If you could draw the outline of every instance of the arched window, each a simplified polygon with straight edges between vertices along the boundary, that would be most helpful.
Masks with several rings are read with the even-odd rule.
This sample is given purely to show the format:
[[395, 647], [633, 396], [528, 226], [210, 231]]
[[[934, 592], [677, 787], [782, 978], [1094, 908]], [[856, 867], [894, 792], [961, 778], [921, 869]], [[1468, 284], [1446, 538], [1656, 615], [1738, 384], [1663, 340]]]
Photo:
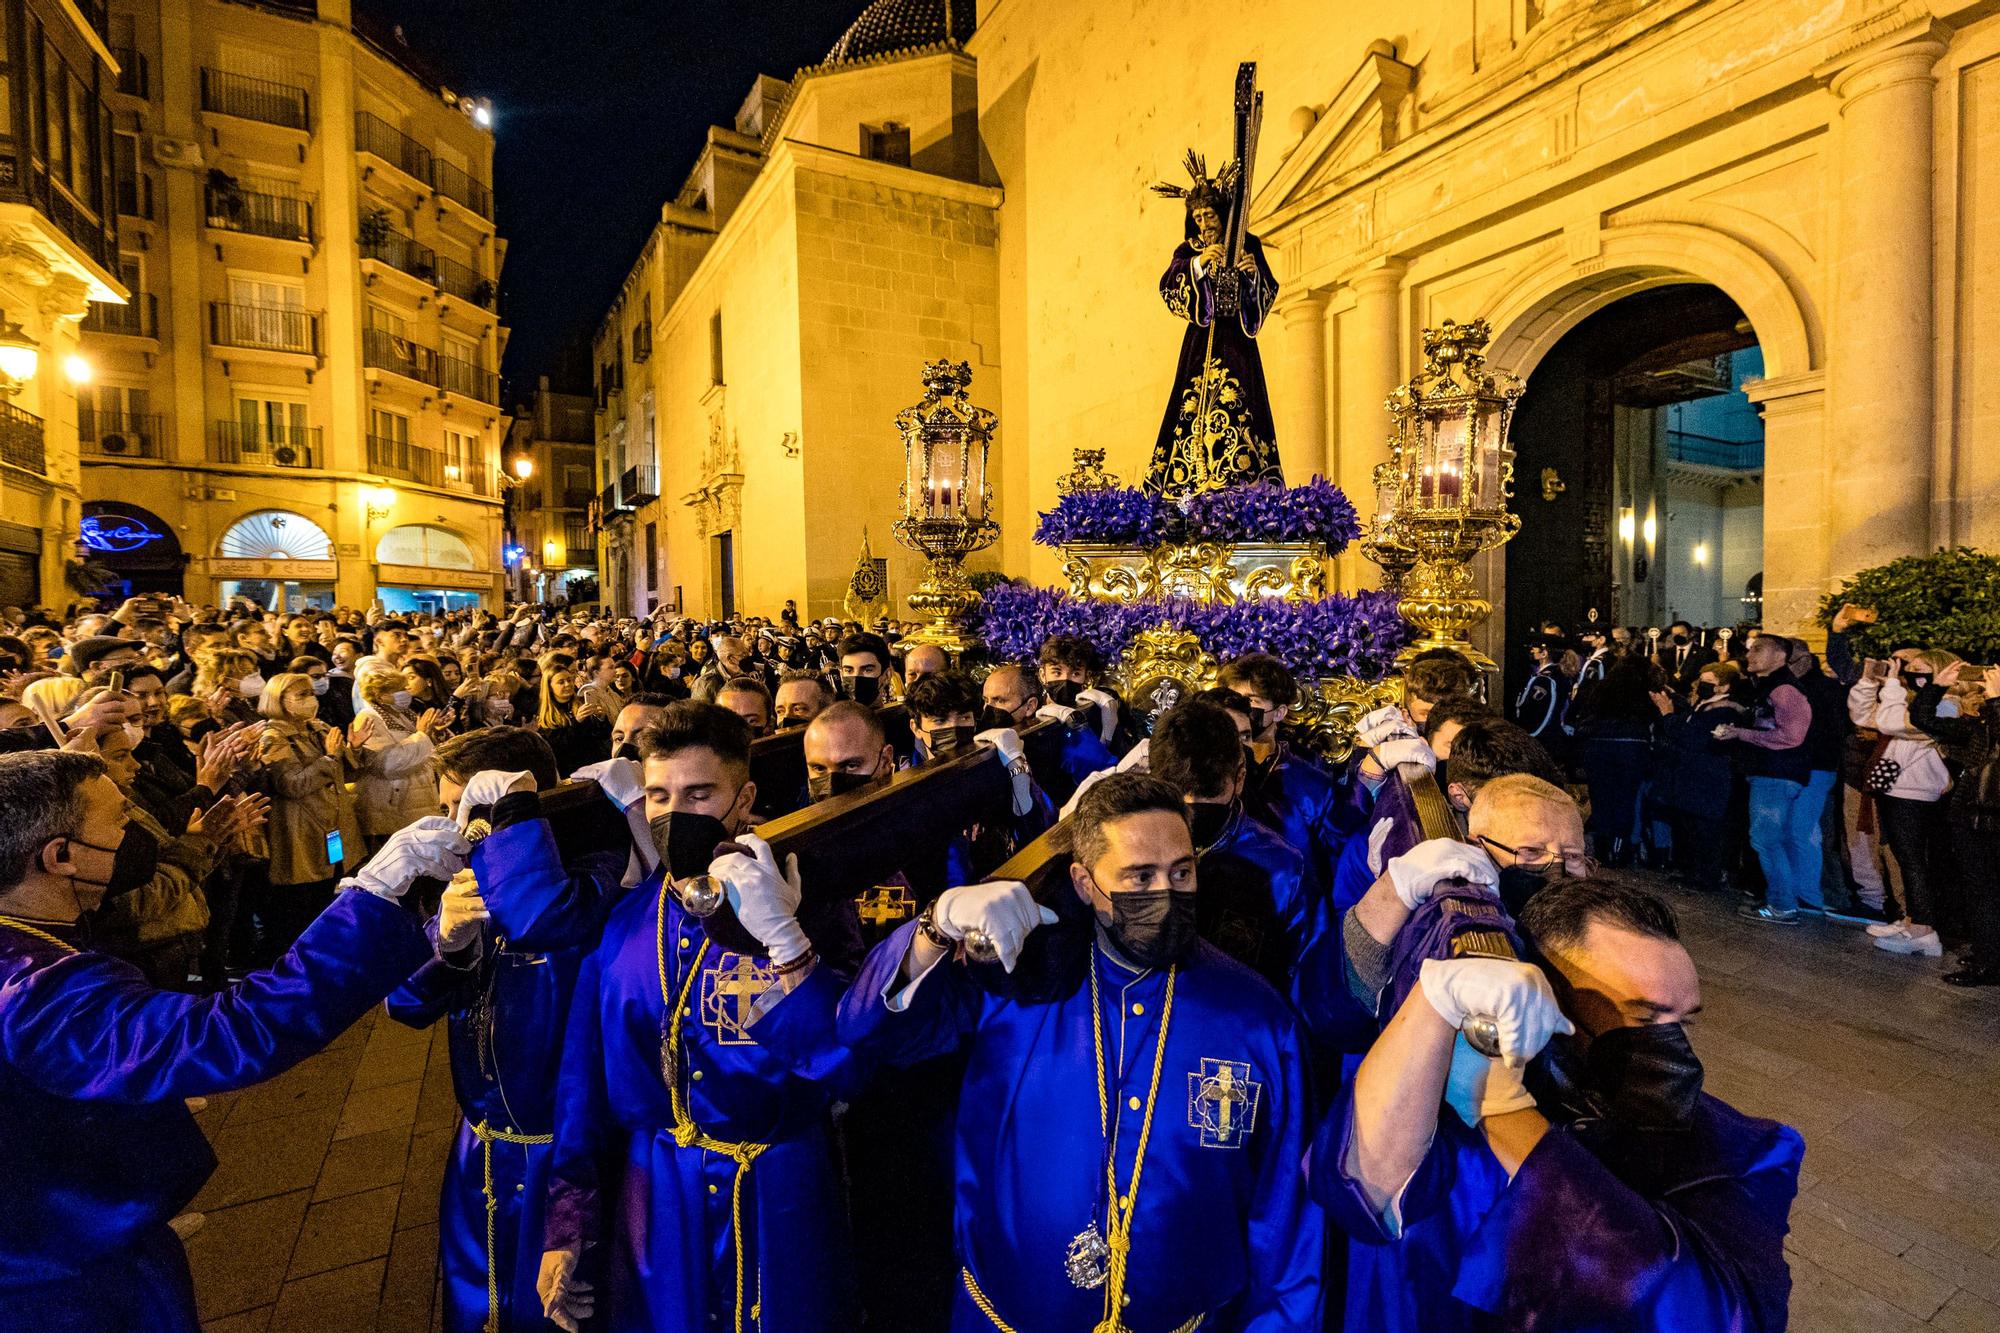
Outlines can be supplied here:
[[265, 510], [252, 513], [239, 520], [224, 533], [219, 546], [220, 555], [227, 558], [269, 560], [325, 560], [333, 558], [333, 545], [327, 533], [311, 519], [284, 510]]
[[446, 529], [431, 525], [404, 525], [389, 529], [379, 541], [374, 555], [377, 563], [421, 568], [471, 570], [477, 567], [472, 550], [464, 539]]

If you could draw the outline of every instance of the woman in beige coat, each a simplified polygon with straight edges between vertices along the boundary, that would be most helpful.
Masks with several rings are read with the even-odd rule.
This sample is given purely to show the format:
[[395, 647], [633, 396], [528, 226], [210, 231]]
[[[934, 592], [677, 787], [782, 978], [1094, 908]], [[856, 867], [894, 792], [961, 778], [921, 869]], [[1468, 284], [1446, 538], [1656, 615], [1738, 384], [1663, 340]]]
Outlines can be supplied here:
[[[332, 898], [344, 861], [359, 865], [360, 829], [346, 785], [346, 741], [341, 731], [317, 720], [318, 703], [308, 674], [287, 672], [271, 678], [261, 694], [257, 711], [267, 722], [257, 753], [264, 770], [262, 786], [273, 802], [266, 827], [269, 855], [266, 948], [282, 955]], [[328, 832], [339, 832], [339, 848], [329, 848]]]
[[381, 666], [361, 676], [358, 689], [363, 702], [349, 734], [349, 760], [356, 772], [355, 794], [361, 828], [371, 855], [388, 836], [419, 818], [438, 813], [439, 797], [434, 758], [435, 733], [442, 725], [436, 712], [411, 713], [411, 683], [403, 671]]

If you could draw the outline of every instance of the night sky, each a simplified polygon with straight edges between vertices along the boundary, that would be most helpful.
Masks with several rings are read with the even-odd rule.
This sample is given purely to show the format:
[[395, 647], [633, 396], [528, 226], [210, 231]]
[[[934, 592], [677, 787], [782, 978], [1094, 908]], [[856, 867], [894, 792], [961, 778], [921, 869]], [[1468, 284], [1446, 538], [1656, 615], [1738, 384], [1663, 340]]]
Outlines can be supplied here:
[[501, 286], [510, 339], [502, 367], [510, 403], [525, 398], [539, 374], [553, 370], [562, 345], [597, 326], [666, 201], [684, 182], [711, 124], [730, 124], [756, 73], [785, 77], [820, 60], [867, 3], [859, 0], [358, 0], [355, 8], [402, 25], [410, 44], [449, 75], [457, 92], [489, 97], [495, 105], [497, 226], [509, 245]]

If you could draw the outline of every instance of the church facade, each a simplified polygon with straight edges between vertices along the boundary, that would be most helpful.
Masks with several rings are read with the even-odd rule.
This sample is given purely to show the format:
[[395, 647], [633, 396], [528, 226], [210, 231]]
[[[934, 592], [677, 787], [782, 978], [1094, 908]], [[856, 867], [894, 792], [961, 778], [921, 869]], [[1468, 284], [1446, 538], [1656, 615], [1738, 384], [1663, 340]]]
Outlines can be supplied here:
[[[1778, 629], [1802, 629], [1821, 594], [1852, 570], [1945, 544], [2000, 545], [2000, 362], [1984, 354], [1980, 294], [2000, 278], [2000, 212], [1985, 206], [1997, 177], [1984, 155], [2000, 138], [2000, 22], [1978, 4], [1868, 0], [1436, 0], [1395, 9], [1252, 0], [1223, 12], [1184, 0], [989, 0], [961, 40], [962, 5], [876, 0], [861, 22], [931, 25], [932, 55], [976, 91], [971, 172], [939, 175], [972, 211], [973, 281], [938, 287], [936, 299], [962, 309], [977, 398], [1002, 416], [993, 465], [1004, 571], [1051, 584], [1058, 557], [1029, 543], [1076, 446], [1099, 447], [1128, 482], [1143, 471], [1182, 334], [1155, 285], [1182, 230], [1181, 205], [1147, 193], [1191, 147], [1225, 158], [1236, 62], [1254, 59], [1268, 107], [1250, 214], [1281, 288], [1260, 340], [1286, 476], [1333, 476], [1366, 512], [1391, 425], [1382, 400], [1417, 368], [1421, 330], [1446, 318], [1491, 322], [1490, 363], [1526, 378], [1530, 402], [1553, 349], [1599, 314], [1668, 287], [1713, 295], [1729, 312], [1708, 340], [1660, 353], [1685, 367], [1755, 345], [1760, 364], [1730, 385], [1754, 406], [1759, 450], [1717, 469], [1691, 443], [1671, 460], [1680, 473], [1755, 476], [1756, 615]], [[825, 286], [821, 328], [798, 328], [801, 361], [820, 357], [855, 418], [825, 438], [801, 411], [798, 459], [747, 437], [739, 455], [744, 500], [770, 485], [810, 555], [757, 545], [785, 590], [739, 589], [747, 604], [771, 604], [805, 584], [817, 609], [850, 559], [858, 533], [811, 522], [815, 448], [844, 476], [895, 446], [888, 420], [913, 385], [925, 314], [907, 345], [858, 319], [871, 284]], [[1605, 490], [1576, 533], [1613, 553], [1609, 615], [1642, 623], [1684, 610], [1640, 588], [1703, 553], [1705, 541], [1674, 550], [1675, 468], [1584, 483], [1575, 457], [1517, 480], [1517, 506], [1530, 526], [1561, 510], [1564, 491]], [[806, 80], [762, 151], [779, 160], [895, 175], [808, 129]], [[893, 517], [895, 454], [842, 500], [847, 529]], [[860, 217], [828, 241], [904, 265], [902, 240]], [[699, 473], [710, 435], [694, 412], [686, 443], [661, 438], [661, 465]], [[1664, 371], [1625, 357], [1615, 383], [1658, 385]], [[1491, 557], [1486, 573], [1497, 604], [1506, 602], [1507, 559]], [[698, 506], [681, 504], [668, 522], [699, 533]], [[1372, 571], [1347, 561], [1343, 580], [1365, 583]], [[802, 311], [808, 259], [797, 252]]]

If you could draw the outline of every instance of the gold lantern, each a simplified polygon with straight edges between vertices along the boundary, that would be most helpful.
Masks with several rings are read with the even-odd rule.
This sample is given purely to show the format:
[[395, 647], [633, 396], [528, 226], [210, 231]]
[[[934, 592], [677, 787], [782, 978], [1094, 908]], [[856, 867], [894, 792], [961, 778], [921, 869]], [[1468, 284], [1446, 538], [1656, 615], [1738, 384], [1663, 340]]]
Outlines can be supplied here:
[[892, 527], [897, 541], [929, 560], [928, 572], [908, 601], [913, 612], [929, 620], [905, 641], [932, 644], [955, 656], [974, 643], [963, 627], [966, 614], [979, 598], [963, 570], [963, 557], [996, 542], [1000, 527], [990, 516], [991, 490], [987, 477], [987, 461], [997, 417], [991, 411], [971, 404], [966, 396], [972, 375], [968, 363], [937, 360], [924, 365], [924, 400], [896, 416], [905, 451], [905, 472], [900, 493], [902, 516]]
[[1513, 453], [1507, 432], [1523, 386], [1514, 376], [1486, 372], [1482, 355], [1491, 333], [1482, 319], [1424, 330], [1425, 369], [1389, 396], [1387, 405], [1395, 420], [1392, 462], [1378, 471], [1378, 512], [1362, 554], [1379, 564], [1399, 594], [1398, 612], [1421, 632], [1398, 656], [1402, 662], [1425, 650], [1442, 647], [1457, 651], [1485, 670], [1495, 665], [1471, 645], [1465, 634], [1490, 614], [1492, 604], [1478, 593], [1470, 566], [1472, 558], [1511, 539], [1521, 522], [1507, 507], [1513, 478]]

